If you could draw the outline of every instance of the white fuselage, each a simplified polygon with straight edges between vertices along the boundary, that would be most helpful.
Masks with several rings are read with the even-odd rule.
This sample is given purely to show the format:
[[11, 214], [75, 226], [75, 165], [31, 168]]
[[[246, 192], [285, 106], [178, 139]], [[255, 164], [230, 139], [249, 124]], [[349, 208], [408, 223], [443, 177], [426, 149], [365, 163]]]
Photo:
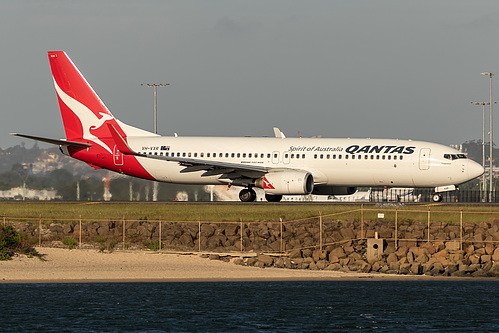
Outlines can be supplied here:
[[[430, 187], [463, 183], [482, 174], [484, 169], [477, 163], [468, 159], [458, 151], [452, 148], [438, 144], [418, 141], [386, 139], [352, 139], [244, 137], [240, 138], [224, 137], [128, 137], [128, 143], [133, 150], [145, 155], [170, 156], [268, 167], [274, 170], [285, 169], [302, 170], [312, 173], [315, 184], [338, 186], [365, 186]], [[167, 162], [146, 157], [137, 157], [141, 165], [158, 181], [189, 184], [221, 184], [228, 183], [221, 175], [203, 176], [204, 170], [183, 173], [184, 166], [176, 162]]]

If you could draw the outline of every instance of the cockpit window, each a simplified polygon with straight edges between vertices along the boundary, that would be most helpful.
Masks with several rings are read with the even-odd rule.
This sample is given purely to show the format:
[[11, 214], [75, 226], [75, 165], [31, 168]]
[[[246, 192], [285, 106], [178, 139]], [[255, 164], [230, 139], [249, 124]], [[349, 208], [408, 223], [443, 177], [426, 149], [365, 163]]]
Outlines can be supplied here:
[[461, 159], [465, 159], [467, 158], [465, 154], [444, 154], [444, 158], [447, 159], [452, 160]]

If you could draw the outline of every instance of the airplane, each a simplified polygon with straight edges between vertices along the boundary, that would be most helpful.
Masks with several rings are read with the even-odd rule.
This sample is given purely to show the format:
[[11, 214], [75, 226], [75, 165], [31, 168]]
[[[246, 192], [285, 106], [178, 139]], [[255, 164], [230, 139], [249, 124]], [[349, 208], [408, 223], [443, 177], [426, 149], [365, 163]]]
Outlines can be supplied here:
[[[114, 117], [64, 51], [49, 51], [48, 56], [66, 135], [66, 139], [54, 139], [16, 133], [12, 135], [58, 145], [62, 153], [85, 162], [96, 169], [102, 168], [128, 175], [154, 181], [183, 184], [243, 186], [238, 198], [245, 203], [257, 200], [254, 188], [263, 188], [268, 202], [279, 202], [283, 195], [349, 195], [356, 192], [356, 187], [429, 187], [453, 189], [458, 185], [480, 176], [484, 171], [481, 165], [471, 160], [455, 149], [439, 144], [419, 141], [390, 139], [320, 138], [287, 138], [278, 128], [274, 128], [274, 137], [198, 137], [162, 136], [125, 124]], [[435, 202], [441, 200], [441, 193], [436, 191], [434, 197]]]

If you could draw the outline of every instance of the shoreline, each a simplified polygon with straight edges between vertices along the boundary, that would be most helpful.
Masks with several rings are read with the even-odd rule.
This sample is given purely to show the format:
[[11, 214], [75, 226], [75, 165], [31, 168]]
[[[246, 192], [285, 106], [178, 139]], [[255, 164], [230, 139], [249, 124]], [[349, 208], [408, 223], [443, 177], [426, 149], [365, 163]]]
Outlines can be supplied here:
[[29, 258], [23, 255], [14, 256], [13, 260], [0, 262], [0, 283], [121, 283], [144, 282], [236, 282], [259, 281], [399, 281], [442, 280], [450, 281], [479, 280], [499, 280], [495, 278], [461, 278], [441, 276], [415, 275], [403, 275], [316, 270], [289, 269], [272, 267], [262, 268], [237, 265], [231, 262], [202, 258], [198, 255], [178, 254], [144, 251], [115, 251], [111, 253], [102, 253], [95, 249], [70, 249], [38, 247], [36, 249], [43, 259], [35, 258]]

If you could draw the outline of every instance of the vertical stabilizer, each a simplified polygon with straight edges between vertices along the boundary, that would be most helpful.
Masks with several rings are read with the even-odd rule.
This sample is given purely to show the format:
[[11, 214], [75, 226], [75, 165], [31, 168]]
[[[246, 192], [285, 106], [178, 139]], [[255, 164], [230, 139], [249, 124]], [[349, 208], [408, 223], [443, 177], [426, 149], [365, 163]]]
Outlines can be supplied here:
[[[109, 136], [107, 127], [102, 125], [109, 120], [115, 121], [113, 116], [67, 55], [61, 51], [50, 51], [48, 55], [63, 121], [67, 139], [76, 139], [83, 138], [92, 140], [101, 135]], [[99, 134], [99, 128], [103, 129]]]

